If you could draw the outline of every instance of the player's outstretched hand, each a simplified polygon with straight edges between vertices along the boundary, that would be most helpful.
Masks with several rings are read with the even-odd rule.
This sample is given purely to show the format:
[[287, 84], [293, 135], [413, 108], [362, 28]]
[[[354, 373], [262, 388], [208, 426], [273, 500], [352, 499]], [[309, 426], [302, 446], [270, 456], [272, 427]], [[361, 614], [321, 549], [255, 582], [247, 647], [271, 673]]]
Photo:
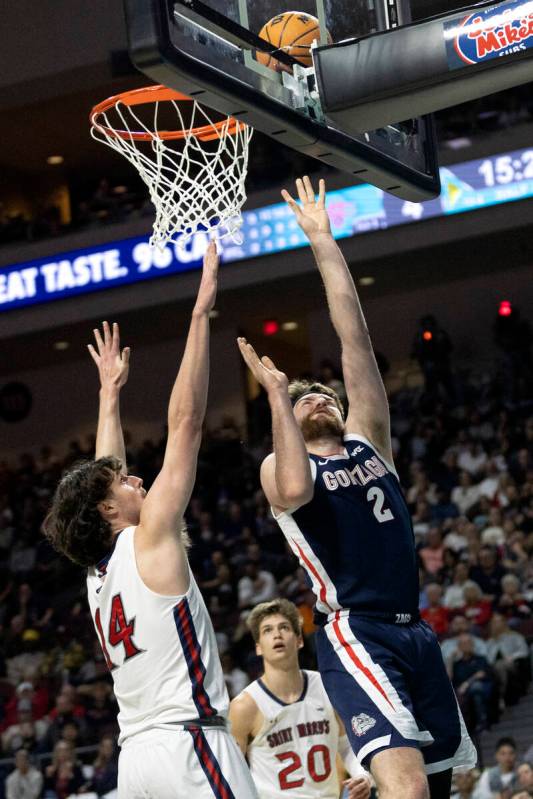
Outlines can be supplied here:
[[214, 307], [216, 299], [219, 261], [219, 257], [215, 240], [211, 241], [208, 246], [203, 261], [203, 267], [202, 276], [195, 305], [194, 312], [199, 315], [209, 313]]
[[347, 795], [348, 799], [369, 799], [371, 791], [370, 782], [366, 777], [356, 777], [345, 780], [343, 784], [348, 791]]
[[309, 176], [296, 180], [296, 187], [301, 206], [297, 203], [287, 190], [283, 189], [281, 194], [293, 212], [301, 228], [310, 240], [316, 235], [331, 235], [330, 221], [325, 206], [325, 181], [320, 178], [318, 199], [315, 198], [315, 193]]
[[253, 347], [249, 344], [245, 338], [239, 337], [237, 341], [242, 357], [256, 379], [265, 389], [269, 393], [279, 391], [287, 392], [288, 386], [288, 378], [284, 373], [277, 369], [274, 363], [268, 356], [264, 356], [260, 359]]
[[102, 388], [114, 388], [119, 389], [127, 382], [129, 370], [130, 347], [125, 347], [121, 353], [119, 327], [117, 323], [113, 323], [112, 331], [108, 322], [104, 321], [102, 325], [102, 334], [98, 328], [93, 330], [96, 346], [89, 344], [88, 349], [91, 356], [97, 367]]

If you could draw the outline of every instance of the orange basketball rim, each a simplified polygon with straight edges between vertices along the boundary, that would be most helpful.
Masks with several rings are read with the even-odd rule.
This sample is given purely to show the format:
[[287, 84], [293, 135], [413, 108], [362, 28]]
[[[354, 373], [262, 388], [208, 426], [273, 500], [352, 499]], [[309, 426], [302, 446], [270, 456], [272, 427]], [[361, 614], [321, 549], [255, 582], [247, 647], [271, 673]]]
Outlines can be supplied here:
[[93, 107], [89, 117], [91, 124], [108, 135], [126, 140], [145, 141], [150, 141], [156, 138], [165, 141], [184, 139], [192, 135], [201, 141], [213, 141], [223, 135], [234, 135], [246, 127], [245, 123], [239, 121], [232, 117], [228, 117], [220, 121], [194, 128], [158, 131], [132, 131], [128, 129], [123, 130], [112, 127], [102, 121], [102, 116], [112, 109], [116, 109], [119, 103], [130, 108], [139, 105], [171, 101], [188, 102], [196, 102], [193, 98], [162, 85], [155, 85], [132, 90], [126, 91], [108, 98]]

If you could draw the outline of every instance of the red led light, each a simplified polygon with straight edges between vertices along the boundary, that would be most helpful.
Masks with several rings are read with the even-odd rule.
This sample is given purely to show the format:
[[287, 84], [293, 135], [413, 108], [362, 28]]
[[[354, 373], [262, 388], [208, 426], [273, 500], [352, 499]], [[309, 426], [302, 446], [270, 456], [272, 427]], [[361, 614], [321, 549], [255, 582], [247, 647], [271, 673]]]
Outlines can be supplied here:
[[265, 320], [263, 323], [263, 334], [266, 336], [271, 336], [276, 334], [279, 330], [279, 323], [275, 320]]
[[503, 317], [509, 317], [512, 313], [512, 307], [510, 301], [504, 300], [506, 301], [501, 301], [499, 307], [498, 314]]
[[431, 341], [433, 337], [432, 331], [426, 330], [424, 332], [423, 330], [422, 336], [425, 341]]

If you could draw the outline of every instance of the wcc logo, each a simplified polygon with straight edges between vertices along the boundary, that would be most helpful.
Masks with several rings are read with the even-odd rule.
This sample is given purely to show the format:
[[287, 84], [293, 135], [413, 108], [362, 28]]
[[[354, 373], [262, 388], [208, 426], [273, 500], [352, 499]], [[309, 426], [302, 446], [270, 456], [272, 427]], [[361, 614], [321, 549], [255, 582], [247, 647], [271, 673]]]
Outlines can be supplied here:
[[533, 1], [511, 0], [494, 7], [482, 10], [468, 16], [460, 23], [455, 22], [446, 28], [455, 32], [454, 45], [455, 55], [459, 57], [461, 63], [449, 66], [460, 66], [466, 64], [479, 64], [493, 58], [522, 52], [533, 47]]

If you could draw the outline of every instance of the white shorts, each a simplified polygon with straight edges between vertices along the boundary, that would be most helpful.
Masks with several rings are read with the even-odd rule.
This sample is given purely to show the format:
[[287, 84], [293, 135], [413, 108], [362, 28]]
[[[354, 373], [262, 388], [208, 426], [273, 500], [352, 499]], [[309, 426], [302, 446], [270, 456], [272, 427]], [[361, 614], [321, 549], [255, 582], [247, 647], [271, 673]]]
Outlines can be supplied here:
[[190, 730], [165, 728], [148, 730], [125, 740], [119, 757], [118, 792], [119, 799], [257, 799], [257, 793], [245, 759], [230, 733], [226, 729], [210, 728]]

